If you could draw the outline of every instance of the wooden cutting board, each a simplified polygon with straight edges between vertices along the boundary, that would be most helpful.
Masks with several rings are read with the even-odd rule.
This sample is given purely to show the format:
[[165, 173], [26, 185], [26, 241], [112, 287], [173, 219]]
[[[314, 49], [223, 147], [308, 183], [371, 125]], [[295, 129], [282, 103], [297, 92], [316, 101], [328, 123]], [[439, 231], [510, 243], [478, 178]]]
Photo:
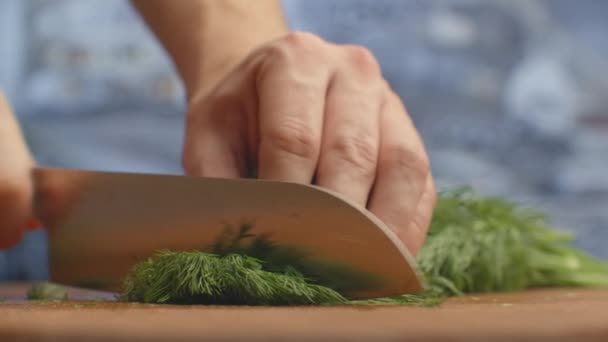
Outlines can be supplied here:
[[[608, 290], [572, 289], [549, 289], [506, 294], [488, 294], [451, 299], [440, 307], [428, 308], [390, 306], [324, 307], [252, 307], [178, 306], [82, 302], [46, 303], [34, 303], [23, 300], [28, 284], [0, 284], [0, 296], [9, 299], [0, 304], [0, 341], [27, 340], [86, 341], [95, 340], [114, 341], [253, 340], [325, 340], [329, 341], [352, 340], [380, 341], [384, 340], [437, 341], [608, 341]], [[100, 294], [92, 294], [73, 290], [70, 295], [77, 299], [98, 298]]]

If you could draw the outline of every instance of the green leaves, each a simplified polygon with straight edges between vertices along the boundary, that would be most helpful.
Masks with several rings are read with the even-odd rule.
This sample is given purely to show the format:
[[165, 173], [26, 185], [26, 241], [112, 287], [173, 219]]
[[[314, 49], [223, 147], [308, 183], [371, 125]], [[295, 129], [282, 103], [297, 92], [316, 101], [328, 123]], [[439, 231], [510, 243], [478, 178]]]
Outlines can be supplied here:
[[51, 301], [63, 301], [68, 300], [67, 288], [61, 285], [47, 282], [33, 284], [26, 293], [26, 297], [28, 300]]
[[357, 269], [351, 265], [330, 260], [319, 258], [298, 246], [281, 245], [274, 242], [269, 234], [252, 234], [253, 224], [243, 224], [237, 229], [227, 226], [217, 240], [210, 248], [210, 253], [218, 255], [225, 255], [232, 254], [245, 255], [263, 261], [263, 269], [270, 272], [283, 272], [287, 269], [295, 270], [306, 278], [310, 283], [319, 284], [330, 288], [344, 295], [358, 291], [369, 290], [382, 285], [383, 280], [375, 275]]
[[[452, 192], [441, 193], [427, 239], [417, 258], [417, 264], [430, 286], [430, 290], [421, 294], [407, 297], [409, 303], [424, 305], [429, 298], [442, 298], [461, 295], [465, 293], [504, 292], [523, 290], [528, 288], [565, 286], [580, 287], [608, 287], [608, 262], [598, 260], [572, 247], [572, 235], [554, 229], [546, 224], [544, 216], [537, 212], [517, 205], [499, 197], [479, 197], [471, 189], [460, 189]], [[384, 303], [402, 303], [405, 296], [381, 299]]]
[[568, 234], [556, 230], [546, 225], [544, 216], [535, 211], [518, 206], [500, 197], [478, 197], [470, 190], [464, 190], [442, 194], [437, 206], [427, 242], [417, 257], [419, 267], [433, 285], [442, 289], [450, 295], [475, 292], [500, 292], [520, 290], [532, 287], [563, 286], [608, 286], [608, 263], [599, 261], [577, 250], [571, 245], [572, 237]]
[[[346, 282], [339, 285], [331, 275], [341, 275], [336, 267], [324, 267], [319, 263], [310, 263], [298, 252], [274, 245], [266, 239], [254, 239], [251, 244], [241, 245], [241, 240], [252, 238], [244, 228], [234, 237], [214, 246], [214, 253], [162, 251], [154, 257], [137, 265], [126, 280], [122, 300], [153, 303], [200, 304], [289, 305], [332, 304], [390, 304], [428, 306], [438, 305], [447, 297], [468, 293], [516, 291], [528, 288], [560, 286], [608, 287], [608, 262], [598, 260], [571, 246], [572, 236], [549, 227], [540, 213], [516, 205], [501, 197], [480, 197], [468, 188], [440, 194], [427, 240], [417, 257], [417, 264], [430, 286], [429, 290], [420, 294], [407, 294], [394, 297], [349, 302], [345, 297]], [[320, 274], [311, 279], [310, 274]]]
[[310, 283], [301, 275], [291, 268], [283, 272], [269, 272], [262, 269], [262, 262], [254, 258], [242, 255], [230, 254], [223, 256], [197, 251], [183, 252], [161, 251], [155, 256], [137, 265], [125, 281], [125, 290], [120, 300], [150, 303], [185, 304], [218, 304], [265, 305], [290, 305], [335, 304], [347, 302], [343, 296], [329, 288]]

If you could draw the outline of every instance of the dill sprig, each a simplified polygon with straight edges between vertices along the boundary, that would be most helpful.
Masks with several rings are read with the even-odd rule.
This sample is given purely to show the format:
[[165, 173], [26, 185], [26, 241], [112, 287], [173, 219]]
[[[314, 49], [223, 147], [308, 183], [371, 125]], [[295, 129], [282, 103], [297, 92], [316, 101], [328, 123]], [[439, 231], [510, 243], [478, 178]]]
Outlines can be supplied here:
[[330, 304], [345, 303], [346, 299], [339, 293], [329, 288], [311, 283], [293, 268], [282, 272], [271, 272], [263, 270], [262, 261], [245, 255], [231, 254], [223, 256], [198, 251], [184, 252], [163, 251], [141, 263], [137, 264], [125, 281], [125, 290], [121, 300], [149, 303], [184, 304], [231, 304], [254, 305], [285, 305]]
[[[480, 197], [469, 188], [439, 193], [439, 198], [426, 242], [416, 258], [417, 265], [429, 285], [429, 290], [422, 293], [367, 300], [347, 301], [347, 296], [330, 281], [331, 277], [306, 277], [296, 265], [309, 272], [314, 271], [301, 255], [287, 254], [261, 239], [244, 249], [233, 244], [214, 249], [217, 253], [163, 251], [135, 267], [125, 281], [124, 300], [152, 303], [273, 305], [316, 304], [391, 304], [425, 306], [437, 306], [446, 298], [470, 293], [514, 291], [537, 287], [569, 286], [578, 287], [608, 287], [608, 262], [596, 259], [572, 246], [573, 235], [549, 227], [543, 214], [518, 205], [500, 197]], [[260, 259], [247, 256], [248, 252], [255, 253]]]
[[573, 235], [552, 228], [546, 222], [546, 217], [537, 211], [517, 205], [501, 197], [478, 197], [470, 188], [442, 194], [438, 203], [427, 240], [417, 258], [418, 266], [433, 287], [437, 287], [449, 294], [514, 291], [534, 287], [567, 286], [608, 286], [608, 263], [596, 259], [572, 246]]
[[68, 300], [68, 292], [66, 287], [61, 285], [47, 282], [42, 282], [33, 284], [28, 290], [25, 297], [29, 300], [48, 301], [64, 301]]
[[375, 275], [357, 269], [349, 264], [318, 258], [300, 246], [294, 246], [279, 244], [272, 240], [271, 234], [265, 233], [253, 233], [254, 225], [246, 222], [238, 227], [227, 226], [208, 250], [212, 254], [221, 255], [236, 254], [249, 256], [259, 260], [263, 260], [262, 267], [265, 271], [274, 272], [283, 272], [290, 269], [295, 270], [306, 278], [309, 282], [326, 286], [344, 295], [360, 290], [369, 290], [382, 284], [382, 279]]
[[421, 293], [413, 294], [405, 294], [391, 297], [356, 300], [350, 300], [347, 304], [356, 305], [404, 305], [409, 306], [432, 307], [439, 305], [448, 297], [442, 289], [437, 287], [433, 287], [428, 290]]
[[469, 187], [440, 194], [426, 242], [416, 258], [419, 271], [425, 276], [430, 289], [420, 294], [398, 296], [368, 301], [369, 304], [378, 303], [411, 304], [428, 306], [441, 302], [444, 298], [470, 293], [509, 292], [541, 287], [608, 287], [608, 262], [599, 260], [572, 246], [573, 235], [550, 227], [542, 213], [516, 204], [502, 197], [480, 197]]

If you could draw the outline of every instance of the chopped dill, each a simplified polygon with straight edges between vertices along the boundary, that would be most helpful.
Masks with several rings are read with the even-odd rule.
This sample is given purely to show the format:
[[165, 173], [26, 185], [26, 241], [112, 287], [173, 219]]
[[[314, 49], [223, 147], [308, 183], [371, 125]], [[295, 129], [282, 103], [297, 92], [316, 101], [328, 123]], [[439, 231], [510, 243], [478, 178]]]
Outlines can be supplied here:
[[269, 272], [262, 269], [262, 262], [252, 257], [234, 254], [219, 256], [198, 251], [186, 252], [161, 251], [154, 257], [137, 265], [125, 282], [126, 286], [122, 300], [149, 303], [184, 304], [231, 304], [254, 305], [292, 305], [345, 303], [346, 299], [339, 293], [326, 287], [310, 283], [303, 276], [293, 269], [282, 272]]
[[40, 282], [32, 285], [28, 290], [25, 297], [29, 300], [46, 301], [63, 301], [68, 300], [68, 295], [67, 288], [61, 285], [47, 282]]

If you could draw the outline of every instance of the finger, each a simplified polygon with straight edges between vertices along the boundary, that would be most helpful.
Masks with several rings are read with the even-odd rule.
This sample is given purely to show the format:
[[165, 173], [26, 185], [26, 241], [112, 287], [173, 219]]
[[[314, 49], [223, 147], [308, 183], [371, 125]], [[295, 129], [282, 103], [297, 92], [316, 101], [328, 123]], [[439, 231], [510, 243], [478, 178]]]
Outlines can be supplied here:
[[344, 195], [352, 201], [365, 207], [375, 178], [378, 158], [381, 98], [380, 87], [360, 77], [353, 77], [353, 73], [338, 73], [332, 82], [327, 98], [326, 112], [322, 144], [316, 181], [319, 185]]
[[250, 154], [247, 150], [247, 146], [251, 146], [251, 133], [256, 119], [251, 116], [256, 106], [254, 94], [251, 89], [254, 85], [252, 74], [254, 67], [250, 57], [231, 73], [210, 92], [201, 94], [192, 98], [189, 103], [190, 108], [187, 114], [186, 129], [182, 159], [186, 175], [227, 178], [238, 178], [247, 176], [250, 166]]
[[390, 92], [385, 103], [381, 125], [381, 137], [377, 177], [369, 207], [370, 211], [374, 213], [398, 235], [407, 246], [416, 246], [419, 242], [418, 238], [409, 236], [410, 224], [414, 218], [429, 175], [429, 162], [423, 144], [416, 130], [400, 100], [396, 94]]
[[0, 91], [0, 219], [0, 248], [11, 247], [20, 240], [32, 215], [32, 187], [30, 173], [33, 162], [25, 143], [17, 122], [3, 94]]
[[184, 149], [183, 154], [183, 162], [186, 174], [196, 176], [228, 178], [237, 178], [246, 176], [248, 167], [246, 159], [245, 142], [241, 137], [247, 124], [242, 119], [246, 117], [243, 112], [231, 105], [226, 105], [217, 100], [210, 99], [205, 102], [205, 108], [193, 108], [194, 112], [188, 114]]
[[423, 245], [430, 227], [436, 202], [436, 191], [432, 177], [430, 174], [427, 178], [425, 190], [424, 190], [409, 226], [408, 229], [404, 230], [399, 236], [401, 240], [405, 242], [410, 252], [415, 255], [419, 252]]
[[269, 57], [261, 66], [257, 87], [258, 91], [259, 148], [258, 155], [258, 174], [259, 178], [302, 183], [311, 183], [318, 163], [322, 133], [324, 108], [329, 76], [328, 68], [319, 68], [315, 59], [308, 56], [295, 56], [291, 53], [278, 53], [276, 57]]
[[257, 113], [258, 103], [256, 91], [256, 70], [266, 56], [264, 52], [265, 46], [261, 46], [248, 56], [231, 71], [210, 91], [202, 89], [195, 93], [189, 101], [189, 110], [187, 116], [185, 139], [183, 149], [182, 161], [186, 174], [196, 176], [235, 178], [256, 176], [258, 145], [258, 124]]

